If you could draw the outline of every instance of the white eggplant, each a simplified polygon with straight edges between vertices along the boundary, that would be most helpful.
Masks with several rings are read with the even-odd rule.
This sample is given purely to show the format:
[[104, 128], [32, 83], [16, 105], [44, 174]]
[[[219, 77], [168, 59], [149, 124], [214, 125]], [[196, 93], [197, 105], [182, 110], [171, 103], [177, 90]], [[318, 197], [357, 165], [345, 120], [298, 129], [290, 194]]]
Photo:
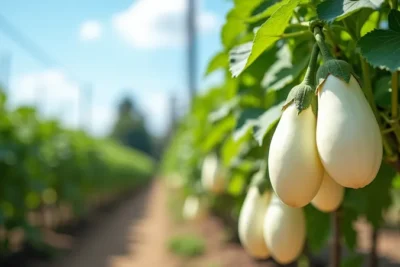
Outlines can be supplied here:
[[187, 220], [194, 221], [199, 221], [205, 218], [207, 214], [207, 211], [204, 204], [200, 198], [195, 196], [188, 196], [185, 201], [184, 203], [183, 210], [183, 218]]
[[325, 172], [321, 186], [317, 194], [312, 201], [312, 205], [318, 209], [323, 212], [330, 212], [334, 211], [339, 207], [343, 200], [344, 194], [344, 187], [343, 187], [337, 183]]
[[272, 257], [280, 264], [286, 264], [294, 261], [299, 257], [304, 247], [306, 236], [306, 231], [305, 216], [302, 208], [294, 208], [286, 205], [275, 195], [273, 195], [265, 216], [264, 227], [264, 238]]
[[382, 159], [382, 141], [379, 127], [372, 110], [367, 101], [358, 83], [352, 75], [348, 84], [333, 75], [329, 75], [320, 87], [318, 93], [318, 109], [317, 130], [316, 134], [318, 151], [323, 165], [327, 173], [339, 184], [345, 187], [357, 189], [365, 186], [372, 182], [376, 176], [380, 167]]
[[284, 203], [293, 207], [302, 207], [310, 203], [317, 193], [322, 181], [324, 171], [318, 155], [315, 133], [316, 133], [316, 118], [310, 106], [299, 114], [294, 102], [284, 110], [271, 142], [268, 159], [269, 173], [272, 186], [275, 192]]
[[269, 257], [269, 252], [264, 240], [263, 235], [264, 237], [263, 230], [265, 214], [270, 200], [271, 195], [269, 191], [266, 191], [261, 195], [257, 187], [255, 186], [251, 186], [246, 196], [245, 200], [241, 209], [239, 218], [238, 227], [239, 236], [241, 243], [245, 249], [249, 254], [255, 258], [264, 259]]
[[215, 154], [211, 154], [207, 156], [206, 156], [203, 162], [201, 176], [202, 174], [201, 180], [203, 188], [211, 192], [216, 193], [221, 193], [225, 188], [225, 176], [223, 171], [221, 167], [220, 166], [217, 156]]

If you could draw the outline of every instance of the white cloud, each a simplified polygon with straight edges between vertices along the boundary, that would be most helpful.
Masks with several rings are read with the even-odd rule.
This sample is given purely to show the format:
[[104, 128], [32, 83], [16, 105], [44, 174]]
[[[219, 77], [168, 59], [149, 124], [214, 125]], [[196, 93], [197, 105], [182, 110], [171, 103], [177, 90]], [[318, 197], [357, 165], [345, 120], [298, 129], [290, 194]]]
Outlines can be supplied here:
[[[113, 26], [123, 39], [135, 47], [144, 48], [175, 47], [183, 44], [186, 37], [185, 33], [186, 5], [187, 0], [170, 0], [166, 1], [158, 0], [137, 0], [127, 9], [113, 16]], [[197, 19], [197, 23], [200, 33], [207, 33], [214, 30], [217, 31], [220, 22], [215, 14], [205, 10], [198, 8], [199, 12]]]
[[80, 95], [81, 88], [78, 83], [74, 82], [65, 75], [63, 71], [56, 69], [50, 69], [45, 71], [29, 73], [16, 77], [12, 80], [10, 93], [11, 93], [10, 101], [12, 106], [27, 105], [36, 105], [41, 115], [47, 118], [56, 117], [61, 120], [64, 126], [74, 128], [80, 127], [83, 120], [87, 122], [84, 127], [92, 133], [96, 135], [102, 135], [107, 134], [115, 116], [113, 107], [109, 107], [103, 104], [93, 103], [90, 114], [88, 111], [88, 106], [83, 106], [84, 110], [80, 110], [81, 106], [83, 94]]
[[91, 21], [86, 21], [83, 23], [82, 24], [80, 28], [80, 38], [85, 41], [88, 41], [97, 39], [101, 37], [102, 31], [102, 27], [100, 23], [98, 21], [90, 20]]

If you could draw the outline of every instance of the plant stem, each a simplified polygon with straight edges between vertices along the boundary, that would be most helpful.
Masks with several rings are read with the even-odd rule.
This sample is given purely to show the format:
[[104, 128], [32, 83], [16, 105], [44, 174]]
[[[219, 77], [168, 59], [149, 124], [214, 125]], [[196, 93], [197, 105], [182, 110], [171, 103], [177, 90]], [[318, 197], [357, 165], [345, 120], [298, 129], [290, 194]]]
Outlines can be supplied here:
[[309, 35], [311, 34], [310, 31], [306, 30], [302, 31], [300, 31], [292, 33], [288, 33], [280, 35], [281, 38], [290, 38], [302, 36]]
[[391, 8], [397, 10], [398, 8], [398, 0], [392, 0], [390, 1], [391, 7]]
[[371, 249], [369, 255], [369, 267], [376, 267], [378, 266], [377, 249], [378, 234], [378, 230], [377, 228], [373, 228], [372, 230], [371, 237]]
[[361, 55], [360, 54], [360, 59], [362, 70], [363, 86], [363, 90], [368, 101], [374, 113], [377, 120], [379, 120], [379, 116], [375, 102], [372, 90], [372, 86], [370, 76], [369, 65]]
[[298, 22], [299, 23], [303, 22], [301, 20], [301, 19], [296, 11], [294, 12], [293, 13], [294, 16]]
[[319, 27], [315, 27], [314, 30], [314, 35], [317, 43], [320, 49], [324, 61], [327, 61], [333, 59], [333, 57], [326, 44], [323, 36], [322, 31]]
[[310, 59], [303, 82], [313, 87], [315, 86], [315, 80], [317, 64], [319, 52], [319, 46], [316, 44], [314, 44]]
[[397, 142], [400, 144], [400, 126], [398, 120], [398, 90], [399, 84], [398, 75], [398, 71], [396, 71], [392, 73], [392, 82], [391, 103], [391, 108], [392, 114], [391, 125], [395, 134]]
[[340, 243], [341, 237], [341, 228], [340, 230], [341, 212], [339, 207], [332, 215], [333, 223], [333, 241], [331, 251], [331, 267], [340, 267], [341, 259], [341, 241]]
[[392, 73], [392, 90], [391, 95], [392, 113], [392, 120], [397, 120], [398, 118], [398, 89], [399, 85], [398, 76], [398, 72], [396, 71]]

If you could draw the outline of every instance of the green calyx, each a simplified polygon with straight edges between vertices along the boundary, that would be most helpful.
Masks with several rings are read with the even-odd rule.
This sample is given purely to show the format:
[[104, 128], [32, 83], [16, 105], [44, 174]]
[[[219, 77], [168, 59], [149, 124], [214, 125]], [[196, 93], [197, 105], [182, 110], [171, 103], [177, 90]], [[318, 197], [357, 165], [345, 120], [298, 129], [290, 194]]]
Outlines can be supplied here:
[[341, 60], [333, 59], [331, 59], [327, 61], [322, 65], [321, 65], [317, 72], [317, 80], [319, 84], [318, 87], [319, 87], [321, 83], [321, 79], [323, 83], [328, 76], [328, 75], [332, 75], [346, 82], [347, 83], [349, 83], [351, 76], [357, 77], [354, 73], [354, 72], [351, 65], [345, 61]]
[[322, 26], [321, 28], [317, 21], [312, 29], [317, 43], [320, 49], [324, 62], [324, 64], [318, 69], [317, 76], [317, 81], [318, 83], [317, 90], [319, 89], [329, 75], [332, 75], [344, 81], [344, 82], [349, 83], [352, 75], [358, 80], [358, 78], [355, 74], [350, 64], [345, 61], [336, 59], [332, 55], [332, 54], [329, 50], [325, 42], [322, 30]]
[[315, 87], [307, 84], [303, 82], [292, 89], [289, 94], [283, 107], [283, 110], [293, 103], [294, 103], [299, 114], [304, 110], [310, 107], [310, 104], [314, 114], [317, 115], [317, 97], [315, 93]]
[[317, 44], [314, 44], [308, 67], [304, 79], [302, 83], [296, 86], [290, 91], [288, 96], [286, 102], [283, 107], [283, 110], [287, 108], [290, 104], [294, 103], [299, 114], [304, 110], [311, 106], [312, 110], [315, 115], [317, 114], [317, 98], [315, 94], [315, 80], [319, 48]]

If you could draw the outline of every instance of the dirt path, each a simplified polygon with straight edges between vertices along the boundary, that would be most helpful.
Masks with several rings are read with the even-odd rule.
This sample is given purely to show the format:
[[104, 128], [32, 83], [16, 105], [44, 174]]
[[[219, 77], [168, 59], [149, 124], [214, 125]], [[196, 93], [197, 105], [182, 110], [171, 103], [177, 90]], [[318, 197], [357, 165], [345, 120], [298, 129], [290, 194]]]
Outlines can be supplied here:
[[[175, 267], [262, 267], [276, 267], [277, 265], [270, 261], [258, 262], [249, 257], [238, 243], [232, 243], [226, 242], [226, 235], [223, 224], [217, 219], [211, 217], [198, 224], [177, 224], [170, 221], [170, 212], [167, 205], [167, 191], [160, 180], [155, 180], [152, 185], [127, 200], [112, 210], [95, 219], [95, 223], [90, 225], [91, 228], [78, 237], [71, 252], [48, 263], [36, 263], [28, 267], [157, 267], [155, 266]], [[167, 242], [172, 236], [183, 233], [196, 235], [204, 240], [206, 249], [203, 256], [188, 259], [184, 259], [174, 255], [167, 250]], [[381, 257], [381, 266], [400, 266], [398, 259], [399, 234], [385, 231], [382, 235], [378, 246]], [[369, 229], [364, 229], [361, 244], [361, 251], [368, 251], [368, 241], [365, 236]], [[321, 258], [327, 259], [327, 254]], [[24, 265], [12, 267], [27, 267]]]
[[[168, 214], [166, 204], [167, 200], [166, 193], [163, 189], [160, 181], [156, 181], [152, 188], [147, 202], [148, 208], [143, 219], [132, 228], [130, 235], [131, 239], [128, 245], [130, 248], [129, 255], [114, 257], [110, 266], [111, 267], [135, 267], [176, 266], [177, 262], [168, 252], [166, 248], [166, 244], [170, 236], [171, 225], [168, 219]], [[139, 242], [132, 240], [135, 236], [139, 236], [141, 241]]]
[[127, 243], [136, 241], [131, 234], [130, 228], [143, 216], [151, 186], [142, 190], [119, 205], [112, 210], [107, 211], [95, 217], [95, 222], [90, 224], [90, 228], [84, 231], [84, 233], [75, 240], [72, 251], [52, 261], [46, 263], [42, 262], [35, 262], [29, 265], [35, 267], [109, 267], [113, 256], [118, 255], [122, 255], [128, 253], [127, 247]]

